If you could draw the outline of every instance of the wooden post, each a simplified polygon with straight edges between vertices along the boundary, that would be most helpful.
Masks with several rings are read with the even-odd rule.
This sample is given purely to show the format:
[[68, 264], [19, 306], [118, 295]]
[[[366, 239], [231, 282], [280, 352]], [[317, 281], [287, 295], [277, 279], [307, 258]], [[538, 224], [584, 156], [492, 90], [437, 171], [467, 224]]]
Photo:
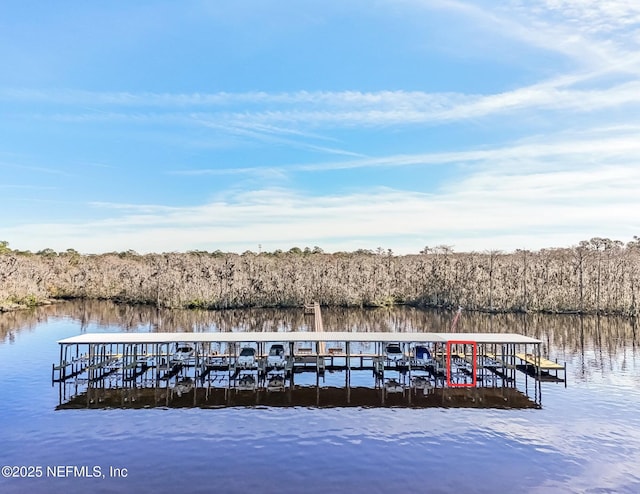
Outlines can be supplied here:
[[350, 342], [348, 341], [344, 343], [346, 344], [346, 363], [345, 380], [345, 384], [347, 388], [347, 404], [350, 404]]
[[319, 408], [320, 402], [320, 390], [319, 381], [320, 377], [319, 372], [316, 372], [316, 406], [318, 406]]
[[[411, 401], [412, 395], [412, 391], [411, 370], [411, 343], [413, 342], [409, 342], [408, 347], [409, 345], [408, 358], [408, 387], [409, 385], [408, 401], [409, 405], [411, 405], [412, 399]], [[405, 349], [406, 351], [406, 344], [403, 344], [403, 353]]]
[[509, 347], [511, 363], [512, 364], [511, 375], [513, 386], [514, 388], [516, 385], [516, 364], [515, 349], [515, 345], [510, 343]]
[[[526, 361], [525, 363], [525, 389], [527, 396], [528, 394], [528, 367]], [[525, 343], [525, 348], [524, 352], [525, 354], [525, 358], [527, 355], [527, 346]], [[539, 370], [539, 362], [540, 364], [539, 360], [538, 363], [537, 367]], [[536, 371], [535, 367], [534, 369], [534, 373]]]
[[[169, 379], [167, 376], [165, 387], [165, 406], [167, 406], [168, 408], [169, 402]], [[166, 365], [167, 373], [168, 375], [169, 363], [169, 343], [165, 343], [166, 349]]]
[[161, 358], [159, 344], [155, 342], [154, 346], [155, 364], [155, 379], [154, 384], [157, 391], [158, 388], [160, 372], [160, 368]]
[[379, 353], [381, 360], [382, 365], [381, 366], [381, 379], [383, 387], [383, 395], [384, 393], [384, 385], [385, 365], [383, 352], [384, 350], [384, 344], [381, 342], [379, 342]]
[[198, 380], [198, 371], [200, 362], [199, 355], [199, 344], [195, 342], [193, 343], [194, 347], [195, 359], [194, 376], [193, 391], [194, 395], [193, 400], [193, 406], [195, 407], [197, 402]]
[[67, 346], [66, 345], [60, 344], [60, 364], [59, 377], [61, 381], [65, 379], [66, 375], [66, 362], [63, 362], [63, 346]]
[[94, 345], [90, 343], [88, 349], [89, 364], [87, 388], [87, 408], [89, 408], [90, 402], [90, 393], [91, 385], [93, 374], [93, 351]]
[[540, 343], [539, 343], [535, 345], [537, 346], [536, 356], [538, 365], [537, 372], [537, 378], [539, 382], [541, 378], [541, 352]]
[[63, 385], [66, 392], [66, 381], [59, 381], [58, 386], [59, 384], [59, 405], [62, 405], [63, 401]]
[[288, 359], [285, 360], [285, 379], [286, 377], [286, 371], [287, 363], [291, 362], [290, 378], [292, 382], [293, 380], [293, 376], [295, 369], [295, 361], [294, 342], [292, 341], [290, 342], [289, 343], [289, 355]]
[[[408, 362], [408, 372], [409, 394], [409, 404], [411, 404], [412, 385], [411, 376], [411, 344], [412, 342], [409, 343]], [[403, 354], [405, 349], [406, 351], [406, 346], [403, 346]], [[403, 345], [405, 345], [404, 342]]]

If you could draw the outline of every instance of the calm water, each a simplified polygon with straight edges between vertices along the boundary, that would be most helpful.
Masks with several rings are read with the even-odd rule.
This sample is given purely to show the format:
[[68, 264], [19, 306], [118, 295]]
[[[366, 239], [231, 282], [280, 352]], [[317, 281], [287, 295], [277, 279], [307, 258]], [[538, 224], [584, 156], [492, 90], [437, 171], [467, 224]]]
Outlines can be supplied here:
[[[543, 492], [640, 492], [640, 338], [632, 322], [622, 319], [602, 319], [567, 316], [498, 316], [463, 314], [459, 331], [513, 331], [543, 339], [543, 354], [567, 363], [568, 384], [542, 383], [542, 409], [389, 408], [241, 407], [207, 409], [197, 408], [103, 409], [58, 410], [58, 387], [51, 385], [51, 364], [58, 361], [58, 339], [86, 332], [151, 331], [230, 331], [307, 329], [309, 321], [298, 311], [261, 310], [213, 312], [164, 311], [116, 306], [109, 303], [68, 303], [20, 313], [0, 314], [0, 380], [2, 396], [0, 411], [0, 465], [43, 467], [42, 478], [0, 479], [0, 492], [159, 492], [263, 492], [267, 493], [330, 492], [368, 493], [387, 492]], [[325, 330], [415, 331], [448, 329], [453, 314], [400, 308], [393, 310], [324, 310]], [[99, 478], [53, 477], [46, 469], [69, 466], [99, 468]], [[110, 477], [110, 467], [128, 470], [126, 478]]]

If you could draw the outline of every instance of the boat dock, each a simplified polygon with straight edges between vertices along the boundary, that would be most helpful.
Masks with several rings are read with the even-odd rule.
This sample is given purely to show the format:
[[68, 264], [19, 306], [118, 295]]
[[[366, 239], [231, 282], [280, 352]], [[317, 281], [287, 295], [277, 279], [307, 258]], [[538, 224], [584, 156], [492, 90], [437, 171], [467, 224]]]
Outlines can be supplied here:
[[[149, 406], [182, 406], [187, 402], [194, 406], [217, 406], [235, 403], [309, 403], [313, 394], [319, 407], [328, 396], [343, 396], [345, 405], [376, 403], [380, 406], [443, 406], [459, 404], [493, 403], [498, 395], [500, 405], [519, 406], [521, 394], [535, 406], [540, 404], [540, 383], [545, 367], [540, 364], [520, 377], [516, 376], [521, 355], [536, 357], [538, 362], [546, 362], [540, 355], [541, 340], [512, 333], [415, 333], [302, 331], [298, 332], [107, 333], [84, 334], [60, 340], [60, 360], [52, 366], [52, 382], [60, 384], [60, 405], [84, 403], [87, 407], [96, 406], [113, 398], [124, 406], [133, 404], [132, 397]], [[533, 397], [529, 397], [529, 377], [533, 384]]]

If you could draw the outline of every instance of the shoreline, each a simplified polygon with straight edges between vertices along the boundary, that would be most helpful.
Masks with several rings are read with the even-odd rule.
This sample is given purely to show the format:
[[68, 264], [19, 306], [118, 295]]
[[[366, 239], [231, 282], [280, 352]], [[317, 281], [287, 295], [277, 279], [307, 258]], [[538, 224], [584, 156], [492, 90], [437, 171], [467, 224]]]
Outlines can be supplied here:
[[[128, 307], [144, 306], [157, 309], [181, 311], [206, 312], [259, 309], [293, 309], [298, 308], [303, 309], [305, 305], [241, 305], [225, 307], [198, 307], [180, 306], [174, 307], [160, 306], [154, 303], [129, 301], [116, 298], [90, 297], [66, 297], [62, 298], [51, 298], [40, 300], [28, 300], [30, 302], [0, 301], [0, 314], [19, 311], [26, 311], [65, 302], [88, 301], [105, 301]], [[587, 316], [637, 318], [637, 314], [627, 312], [597, 311], [563, 310], [523, 309], [519, 308], [511, 309], [487, 308], [462, 308], [466, 313], [491, 314], [531, 314], [554, 315], [570, 315]], [[439, 310], [453, 312], [459, 308], [453, 306], [433, 305], [414, 303], [386, 303], [384, 304], [354, 304], [350, 305], [338, 304], [321, 304], [325, 308], [384, 309], [392, 309], [398, 307], [409, 307], [422, 310]]]

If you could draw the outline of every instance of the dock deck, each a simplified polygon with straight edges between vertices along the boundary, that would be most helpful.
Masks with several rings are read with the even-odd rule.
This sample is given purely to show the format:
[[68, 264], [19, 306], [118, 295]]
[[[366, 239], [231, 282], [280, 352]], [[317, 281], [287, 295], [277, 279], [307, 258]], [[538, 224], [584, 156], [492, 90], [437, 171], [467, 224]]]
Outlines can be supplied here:
[[[515, 357], [519, 359], [522, 363], [516, 366], [517, 369], [531, 376], [544, 381], [559, 382], [563, 382], [566, 388], [567, 381], [566, 378], [566, 363], [562, 364], [531, 353], [516, 353]], [[559, 376], [562, 371], [562, 377]]]
[[533, 366], [538, 367], [543, 370], [563, 370], [565, 366], [553, 361], [547, 359], [542, 357], [537, 357], [536, 355], [529, 353], [526, 354], [522, 353], [516, 353], [516, 357], [517, 357], [522, 361], [528, 364]]

